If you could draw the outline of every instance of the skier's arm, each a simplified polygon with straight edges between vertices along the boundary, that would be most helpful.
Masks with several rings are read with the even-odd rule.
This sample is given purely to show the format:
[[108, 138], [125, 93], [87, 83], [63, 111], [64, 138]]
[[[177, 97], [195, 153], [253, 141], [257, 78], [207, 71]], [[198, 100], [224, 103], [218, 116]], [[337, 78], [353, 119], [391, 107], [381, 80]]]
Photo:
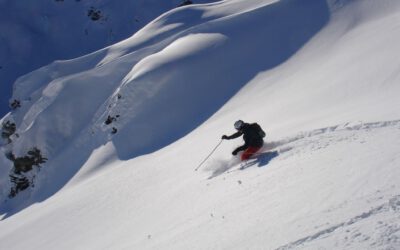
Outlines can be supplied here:
[[241, 136], [242, 135], [244, 134], [240, 131], [237, 132], [229, 136], [224, 135], [223, 134], [222, 139], [228, 139], [228, 140], [237, 138]]
[[239, 152], [247, 149], [248, 147], [247, 143], [245, 143], [245, 144], [235, 149], [232, 153], [234, 155], [235, 155]]

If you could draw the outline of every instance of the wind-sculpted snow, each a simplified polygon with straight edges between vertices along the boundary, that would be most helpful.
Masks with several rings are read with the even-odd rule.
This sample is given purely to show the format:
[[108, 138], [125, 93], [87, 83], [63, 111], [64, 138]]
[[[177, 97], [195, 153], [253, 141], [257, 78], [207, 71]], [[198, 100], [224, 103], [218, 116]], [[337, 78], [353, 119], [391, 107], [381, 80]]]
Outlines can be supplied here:
[[[2, 81], [0, 95], [0, 117], [6, 113], [13, 83], [19, 77], [56, 60], [75, 58], [105, 47], [127, 38], [150, 22], [159, 15], [178, 6], [182, 2], [178, 0], [138, 0], [117, 2], [110, 0], [89, 1], [71, 0], [26, 1], [1, 0], [0, 5], [0, 77]], [[213, 2], [216, 0], [197, 0], [193, 2], [200, 4]]]
[[[327, 18], [323, 11], [325, 6], [317, 0], [310, 5], [322, 11], [315, 24], [305, 27], [299, 23], [297, 27], [289, 23], [279, 23], [279, 27], [288, 26], [274, 35], [278, 37], [287, 37], [292, 29], [297, 29], [301, 26], [305, 32], [293, 37], [287, 44], [270, 40], [268, 34], [277, 27], [271, 22], [263, 33], [250, 31], [247, 35], [239, 34], [236, 30], [243, 30], [247, 27], [253, 27], [262, 22], [269, 22], [264, 18], [284, 20], [285, 16], [304, 21], [309, 10], [304, 6], [303, 12], [292, 12], [297, 3], [284, 4], [278, 3], [274, 6], [260, 5], [260, 1], [253, 10], [206, 22], [179, 33], [179, 37], [160, 51], [145, 58], [135, 65], [130, 73], [124, 80], [123, 84], [109, 101], [108, 110], [102, 114], [100, 121], [106, 117], [120, 115], [115, 124], [118, 133], [113, 141], [121, 159], [129, 159], [138, 154], [148, 153], [165, 146], [189, 132], [199, 125], [217, 110], [248, 80], [260, 71], [277, 65], [282, 62], [323, 25]], [[244, 48], [240, 46], [243, 38], [257, 36], [257, 42]], [[252, 67], [243, 67], [242, 61], [253, 61]], [[263, 49], [266, 56], [264, 61], [257, 59]], [[276, 53], [275, 46], [282, 46], [282, 53]], [[137, 135], [131, 136], [131, 131], [138, 131]], [[168, 21], [176, 16], [166, 16]], [[275, 8], [276, 12], [271, 12], [269, 8]], [[200, 69], [207, 74], [199, 74]], [[115, 98], [119, 94], [122, 99]], [[190, 103], [189, 110], [186, 103]]]

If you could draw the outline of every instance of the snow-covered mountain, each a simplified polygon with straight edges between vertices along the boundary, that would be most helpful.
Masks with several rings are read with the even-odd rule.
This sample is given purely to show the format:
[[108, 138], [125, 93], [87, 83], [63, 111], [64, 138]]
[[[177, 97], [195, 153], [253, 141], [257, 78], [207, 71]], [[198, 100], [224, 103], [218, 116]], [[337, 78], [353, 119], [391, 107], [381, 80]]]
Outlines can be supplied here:
[[[163, 13], [187, 2], [187, 0], [126, 0], [122, 1], [104, 0], [89, 1], [75, 0], [50, 0], [42, 1], [20, 0], [0, 0], [0, 116], [4, 116], [9, 110], [9, 100], [11, 96], [12, 85], [18, 77], [31, 71], [57, 60], [75, 58], [108, 46], [127, 38], [158, 16]], [[200, 3], [212, 2], [216, 0], [194, 0], [193, 3]]]
[[[396, 0], [226, 0], [219, 2], [178, 8], [162, 15], [126, 40], [76, 59], [56, 62], [19, 78], [15, 85], [13, 97], [21, 106], [2, 119], [4, 140], [0, 157], [0, 182], [2, 193], [0, 232], [0, 249], [320, 249], [400, 249], [400, 100], [400, 60], [397, 54], [400, 48], [400, 2]], [[267, 133], [266, 143], [257, 158], [243, 163], [230, 152], [242, 143], [241, 139], [220, 141], [221, 135], [234, 133], [233, 123], [238, 119], [259, 123]], [[27, 178], [28, 187], [10, 183], [9, 173], [16, 178]], [[216, 146], [216, 150], [198, 171], [194, 171]], [[13, 198], [7, 198], [14, 189]]]

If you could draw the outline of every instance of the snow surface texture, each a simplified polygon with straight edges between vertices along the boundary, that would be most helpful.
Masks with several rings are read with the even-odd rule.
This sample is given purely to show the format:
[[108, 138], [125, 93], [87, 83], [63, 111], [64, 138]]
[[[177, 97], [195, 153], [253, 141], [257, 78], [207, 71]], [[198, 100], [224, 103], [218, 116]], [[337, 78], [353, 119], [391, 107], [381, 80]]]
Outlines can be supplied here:
[[[0, 249], [301, 249], [400, 249], [400, 115], [398, 94], [400, 90], [400, 59], [395, 51], [400, 51], [400, 2], [395, 0], [332, 1], [316, 0], [303, 1], [297, 0], [228, 0], [212, 4], [191, 6], [168, 12], [149, 24], [129, 39], [81, 58], [53, 63], [18, 79], [13, 97], [22, 100], [22, 107], [2, 119], [16, 122], [18, 137], [13, 137], [13, 142], [1, 149], [22, 156], [33, 146], [40, 148], [49, 160], [37, 175], [36, 186], [1, 204]], [[229, 154], [241, 141], [224, 141], [199, 171], [193, 171], [219, 141], [222, 134], [233, 133], [232, 123], [239, 118], [251, 122], [257, 121], [267, 133], [267, 142], [258, 158], [241, 164]], [[13, 165], [1, 154], [1, 182], [4, 200], [8, 191], [7, 173]], [[110, 124], [104, 124], [108, 117], [114, 118]]]
[[[8, 99], [10, 98], [12, 85], [18, 77], [40, 67], [47, 65], [55, 60], [75, 58], [105, 47], [128, 37], [161, 14], [176, 7], [184, 1], [178, 0], [132, 0], [122, 1], [104, 0], [89, 1], [81, 0], [52, 0], [42, 1], [20, 0], [0, 0], [0, 87], [0, 116], [5, 115], [8, 110]], [[194, 3], [214, 2], [211, 0], [195, 0]]]

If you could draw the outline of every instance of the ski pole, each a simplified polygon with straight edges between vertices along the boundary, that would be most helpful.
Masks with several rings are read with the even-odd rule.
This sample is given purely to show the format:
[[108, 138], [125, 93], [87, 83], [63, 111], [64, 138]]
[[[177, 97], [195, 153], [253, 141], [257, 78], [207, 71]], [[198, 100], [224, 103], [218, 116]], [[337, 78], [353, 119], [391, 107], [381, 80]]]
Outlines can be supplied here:
[[221, 139], [220, 141], [211, 152], [196, 168], [195, 169], [196, 172], [202, 165], [215, 151], [221, 144], [223, 140]]

